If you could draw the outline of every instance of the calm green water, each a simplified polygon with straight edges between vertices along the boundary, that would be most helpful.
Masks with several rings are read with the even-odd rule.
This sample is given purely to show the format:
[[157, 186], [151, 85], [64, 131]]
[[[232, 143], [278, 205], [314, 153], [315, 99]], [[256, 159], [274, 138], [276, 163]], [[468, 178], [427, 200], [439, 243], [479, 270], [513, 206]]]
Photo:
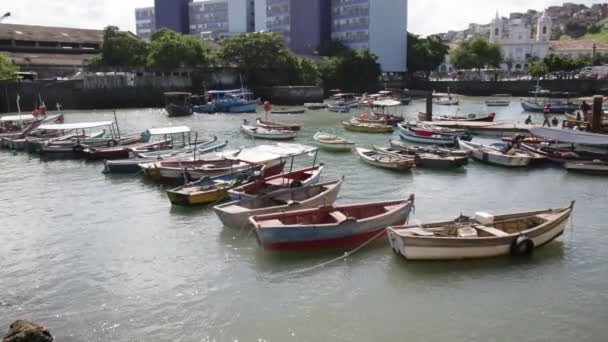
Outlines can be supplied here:
[[[0, 151], [0, 330], [6, 330], [13, 319], [28, 318], [48, 325], [58, 341], [405, 341], [605, 341], [608, 331], [608, 231], [608, 178], [569, 174], [557, 167], [526, 170], [508, 170], [472, 162], [465, 170], [449, 172], [418, 170], [403, 175], [363, 165], [353, 154], [339, 155], [320, 153], [320, 160], [328, 165], [324, 178], [347, 177], [338, 202], [399, 199], [415, 192], [417, 201], [414, 222], [448, 218], [480, 210], [495, 212], [564, 206], [574, 198], [577, 202], [572, 228], [557, 241], [538, 250], [530, 260], [501, 259], [469, 262], [412, 263], [395, 256], [386, 245], [371, 246], [346, 259], [309, 273], [298, 271], [340, 256], [340, 251], [315, 254], [270, 254], [261, 250], [248, 232], [223, 228], [211, 210], [172, 208], [162, 188], [134, 176], [110, 177], [101, 174], [102, 164], [79, 161], [40, 161], [37, 157]], [[159, 110], [121, 110], [118, 117], [124, 132], [168, 125], [188, 125], [205, 134], [228, 138], [231, 147], [250, 146], [253, 142], [242, 137], [237, 128], [244, 117], [253, 120], [254, 115], [198, 115], [182, 119], [169, 119]], [[284, 120], [304, 123], [299, 143], [309, 143], [317, 128], [335, 132], [365, 145], [386, 143], [390, 136], [345, 133], [338, 123], [348, 115], [320, 112], [280, 117]], [[111, 112], [81, 112], [67, 114], [66, 122], [112, 119]], [[518, 103], [499, 110], [497, 120], [525, 120]], [[484, 109], [476, 99], [463, 102], [461, 112]], [[424, 107], [421, 101], [397, 111], [412, 114]], [[449, 113], [447, 106], [435, 111]]]

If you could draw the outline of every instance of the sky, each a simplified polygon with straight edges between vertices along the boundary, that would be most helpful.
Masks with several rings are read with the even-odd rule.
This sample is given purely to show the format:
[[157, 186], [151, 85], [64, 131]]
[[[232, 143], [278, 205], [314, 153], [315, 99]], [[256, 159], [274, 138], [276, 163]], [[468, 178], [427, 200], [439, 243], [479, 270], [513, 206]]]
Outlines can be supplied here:
[[[3, 21], [7, 23], [101, 29], [106, 26], [111, 25], [117, 26], [124, 30], [135, 32], [134, 8], [152, 6], [155, 0], [0, 0], [0, 13], [11, 12], [11, 16]], [[557, 5], [570, 1], [540, 0], [502, 0], [498, 1], [482, 0], [409, 0], [408, 19], [408, 31], [418, 34], [426, 35], [454, 30], [462, 30], [468, 27], [468, 23], [476, 23], [485, 24], [490, 22], [497, 12], [505, 16], [512, 12], [525, 11], [529, 9], [541, 10], [548, 6]], [[571, 2], [588, 4], [601, 3], [607, 1], [579, 0], [571, 0]]]

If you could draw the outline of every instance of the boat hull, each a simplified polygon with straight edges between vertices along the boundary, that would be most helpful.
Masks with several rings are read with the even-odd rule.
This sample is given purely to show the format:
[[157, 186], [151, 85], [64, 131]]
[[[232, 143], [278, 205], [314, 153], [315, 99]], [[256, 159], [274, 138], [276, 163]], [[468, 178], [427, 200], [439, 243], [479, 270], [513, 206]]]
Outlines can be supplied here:
[[489, 164], [500, 166], [517, 168], [515, 167], [526, 167], [530, 165], [531, 159], [529, 156], [519, 155], [512, 156], [500, 154], [497, 150], [495, 153], [486, 151], [482, 149], [474, 147], [477, 145], [473, 145], [459, 140], [459, 147], [463, 150], [471, 152], [471, 157], [476, 160]]
[[193, 110], [191, 106], [184, 106], [180, 105], [170, 104], [165, 107], [166, 111], [170, 117], [174, 117], [189, 116], [193, 114]]
[[[570, 113], [576, 111], [579, 107], [574, 104], [551, 104], [551, 114], [561, 114]], [[544, 109], [544, 104], [532, 103], [533, 102], [522, 101], [521, 104], [524, 111], [538, 113], [543, 113]]]
[[582, 162], [584, 163], [576, 162], [567, 162], [564, 166], [568, 171], [582, 173], [598, 175], [608, 175], [608, 163], [604, 163]]
[[[489, 258], [510, 255], [513, 242], [521, 235], [515, 234], [503, 237], [460, 239], [453, 238], [433, 239], [422, 239], [414, 237], [405, 237], [398, 234], [392, 229], [388, 229], [388, 239], [392, 250], [410, 260], [453, 260]], [[540, 247], [552, 241], [562, 235], [566, 227], [571, 211], [569, 210], [562, 214], [560, 218], [555, 222], [548, 224], [544, 227], [524, 233], [526, 237], [533, 241], [535, 247]]]
[[364, 124], [360, 125], [356, 125], [348, 122], [342, 122], [343, 126], [346, 130], [355, 132], [366, 133], [373, 133], [377, 134], [392, 133], [393, 131], [393, 126], [377, 125], [378, 126], [372, 125], [368, 125]]

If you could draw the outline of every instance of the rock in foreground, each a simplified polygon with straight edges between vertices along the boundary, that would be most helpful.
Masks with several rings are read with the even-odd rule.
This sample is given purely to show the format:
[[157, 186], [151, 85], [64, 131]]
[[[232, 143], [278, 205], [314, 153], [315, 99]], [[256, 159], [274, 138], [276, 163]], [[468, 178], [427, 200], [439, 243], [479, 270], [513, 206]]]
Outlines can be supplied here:
[[18, 320], [11, 324], [8, 334], [3, 338], [2, 342], [50, 342], [54, 341], [54, 339], [48, 330], [44, 327], [32, 322], [23, 320]]

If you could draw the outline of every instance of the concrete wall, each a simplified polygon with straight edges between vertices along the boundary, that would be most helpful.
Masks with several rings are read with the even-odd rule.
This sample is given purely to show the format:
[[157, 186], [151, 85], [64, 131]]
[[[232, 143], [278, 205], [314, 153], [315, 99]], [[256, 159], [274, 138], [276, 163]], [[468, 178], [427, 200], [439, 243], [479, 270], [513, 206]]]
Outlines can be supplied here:
[[322, 87], [308, 86], [274, 86], [276, 87], [271, 87], [256, 89], [256, 95], [266, 100], [270, 100], [274, 105], [302, 105], [305, 103], [309, 103], [322, 102], [324, 98], [324, 91]]
[[407, 0], [370, 0], [370, 12], [369, 43], [370, 51], [378, 56], [383, 72], [406, 72], [407, 48], [407, 27], [408, 5]]

